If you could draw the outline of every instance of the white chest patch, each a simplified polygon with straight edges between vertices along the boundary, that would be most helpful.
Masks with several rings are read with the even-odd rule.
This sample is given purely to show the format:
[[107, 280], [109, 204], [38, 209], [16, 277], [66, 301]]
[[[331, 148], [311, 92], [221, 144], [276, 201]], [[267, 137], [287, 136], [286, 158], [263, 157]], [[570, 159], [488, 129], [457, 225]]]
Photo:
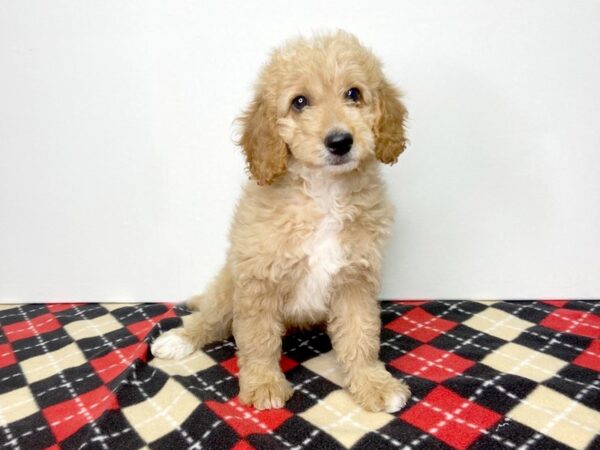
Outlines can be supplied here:
[[289, 305], [288, 312], [295, 316], [318, 316], [327, 312], [331, 293], [331, 279], [346, 263], [345, 256], [339, 238], [343, 225], [345, 214], [344, 208], [340, 204], [340, 199], [344, 192], [344, 186], [339, 183], [335, 183], [313, 180], [313, 182], [307, 185], [307, 192], [314, 200], [324, 215], [314, 231], [304, 243], [302, 248], [307, 258], [308, 266], [308, 273], [299, 282], [294, 296]]

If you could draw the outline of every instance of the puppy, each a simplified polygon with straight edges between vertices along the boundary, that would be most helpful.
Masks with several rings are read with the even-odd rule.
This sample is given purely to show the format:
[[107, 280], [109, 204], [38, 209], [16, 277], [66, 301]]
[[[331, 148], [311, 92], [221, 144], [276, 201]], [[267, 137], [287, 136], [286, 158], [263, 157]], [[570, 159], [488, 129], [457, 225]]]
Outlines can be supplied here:
[[245, 188], [230, 230], [230, 247], [225, 265], [204, 294], [189, 300], [189, 307], [196, 311], [184, 318], [184, 326], [161, 335], [152, 345], [151, 350], [156, 357], [179, 359], [211, 342], [227, 338], [233, 333], [238, 349], [240, 400], [258, 409], [281, 408], [294, 392], [279, 367], [283, 335], [289, 327], [304, 327], [321, 323], [325, 324], [344, 376], [346, 388], [354, 400], [367, 410], [393, 412], [404, 406], [410, 394], [407, 384], [392, 377], [378, 358], [380, 343], [380, 318], [377, 297], [380, 287], [382, 252], [392, 224], [392, 208], [387, 201], [378, 162], [393, 164], [406, 145], [404, 128], [406, 110], [399, 98], [399, 92], [385, 79], [378, 59], [353, 36], [343, 31], [309, 39], [295, 39], [274, 52], [260, 75], [253, 100], [241, 118], [242, 132], [240, 141], [252, 179]]

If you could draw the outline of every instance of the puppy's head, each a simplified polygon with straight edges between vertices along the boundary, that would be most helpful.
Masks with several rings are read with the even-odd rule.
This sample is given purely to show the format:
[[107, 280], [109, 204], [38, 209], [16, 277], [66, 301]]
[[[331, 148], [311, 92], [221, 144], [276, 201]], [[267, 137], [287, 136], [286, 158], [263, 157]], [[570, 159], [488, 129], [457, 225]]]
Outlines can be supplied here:
[[340, 173], [352, 171], [365, 161], [376, 158], [385, 163], [393, 164], [406, 145], [404, 129], [406, 110], [399, 98], [399, 92], [385, 79], [379, 62], [369, 50], [363, 47], [355, 37], [344, 31], [309, 39], [297, 39], [275, 51], [259, 77], [254, 100], [241, 118], [242, 128], [241, 144], [247, 160], [249, 171], [259, 184], [268, 184], [285, 172], [289, 158], [294, 158], [300, 163], [309, 167], [321, 168], [330, 173]]

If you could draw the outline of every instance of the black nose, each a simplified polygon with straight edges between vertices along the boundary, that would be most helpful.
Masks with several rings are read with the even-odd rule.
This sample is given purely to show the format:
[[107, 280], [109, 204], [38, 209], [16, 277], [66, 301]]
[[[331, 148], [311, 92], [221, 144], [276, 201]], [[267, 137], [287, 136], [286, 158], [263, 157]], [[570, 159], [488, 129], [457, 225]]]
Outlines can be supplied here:
[[324, 142], [326, 147], [332, 154], [339, 155], [343, 155], [349, 152], [352, 146], [353, 142], [353, 138], [351, 134], [346, 132], [346, 133], [335, 132], [327, 135]]

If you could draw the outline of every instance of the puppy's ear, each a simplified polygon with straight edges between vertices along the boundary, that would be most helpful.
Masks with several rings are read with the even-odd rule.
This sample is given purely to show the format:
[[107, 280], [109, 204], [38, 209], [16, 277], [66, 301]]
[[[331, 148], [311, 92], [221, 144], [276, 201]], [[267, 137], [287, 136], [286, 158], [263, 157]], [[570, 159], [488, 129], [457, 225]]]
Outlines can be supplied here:
[[405, 123], [407, 116], [407, 110], [400, 100], [400, 92], [384, 79], [377, 91], [377, 114], [375, 126], [375, 137], [376, 141], [375, 152], [377, 158], [384, 163], [393, 164], [397, 161], [398, 156], [403, 152], [407, 144], [407, 140], [405, 136]]
[[239, 119], [242, 126], [242, 135], [239, 142], [245, 155], [249, 172], [259, 185], [270, 184], [277, 177], [286, 172], [288, 148], [280, 136], [277, 129], [275, 108], [269, 105], [262, 96], [258, 95]]

